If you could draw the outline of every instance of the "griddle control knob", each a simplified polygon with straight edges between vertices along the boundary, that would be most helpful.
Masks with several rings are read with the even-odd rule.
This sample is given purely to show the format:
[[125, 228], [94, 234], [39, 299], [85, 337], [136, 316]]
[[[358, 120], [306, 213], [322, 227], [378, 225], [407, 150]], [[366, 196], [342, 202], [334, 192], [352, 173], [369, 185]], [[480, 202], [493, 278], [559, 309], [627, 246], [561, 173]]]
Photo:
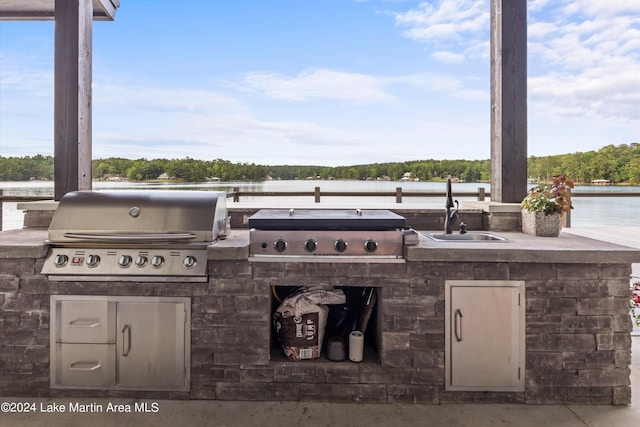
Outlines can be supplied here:
[[334, 248], [336, 251], [341, 253], [346, 251], [348, 244], [342, 239], [338, 239], [334, 244]]
[[55, 256], [54, 261], [54, 265], [57, 267], [62, 267], [66, 265], [68, 261], [68, 256], [63, 254], [59, 254]]
[[135, 265], [138, 267], [143, 267], [147, 264], [148, 260], [148, 258], [147, 257], [143, 255], [138, 255], [135, 261]]
[[365, 241], [364, 247], [365, 251], [369, 253], [372, 253], [376, 251], [378, 247], [378, 243], [374, 240], [370, 240], [372, 239]]
[[118, 265], [122, 268], [127, 268], [131, 265], [132, 261], [132, 257], [128, 255], [123, 255], [119, 258], [118, 263]]
[[100, 256], [98, 255], [89, 255], [87, 259], [87, 266], [91, 268], [97, 267], [100, 262]]
[[278, 239], [274, 244], [274, 248], [277, 252], [281, 252], [280, 253], [285, 251], [287, 247], [287, 244], [285, 240], [283, 239]]
[[317, 248], [318, 245], [316, 241], [312, 239], [309, 239], [305, 241], [304, 245], [304, 249], [308, 252], [314, 252]]
[[190, 269], [196, 266], [197, 262], [197, 260], [195, 256], [186, 256], [183, 261], [183, 266], [188, 269]]
[[151, 263], [152, 267], [157, 268], [159, 268], [164, 264], [165, 260], [163, 256], [158, 255], [153, 257], [152, 256]]

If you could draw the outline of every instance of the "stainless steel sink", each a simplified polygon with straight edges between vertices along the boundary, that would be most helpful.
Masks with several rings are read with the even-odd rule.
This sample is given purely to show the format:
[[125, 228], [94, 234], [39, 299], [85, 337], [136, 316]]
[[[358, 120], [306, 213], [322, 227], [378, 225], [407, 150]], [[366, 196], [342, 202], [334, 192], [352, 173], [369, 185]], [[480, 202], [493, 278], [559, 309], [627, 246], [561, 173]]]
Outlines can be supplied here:
[[470, 232], [465, 234], [460, 234], [430, 233], [424, 235], [429, 238], [435, 241], [440, 242], [458, 242], [462, 241], [477, 242], [503, 242], [508, 240], [504, 238], [493, 234], [487, 233], [474, 233]]

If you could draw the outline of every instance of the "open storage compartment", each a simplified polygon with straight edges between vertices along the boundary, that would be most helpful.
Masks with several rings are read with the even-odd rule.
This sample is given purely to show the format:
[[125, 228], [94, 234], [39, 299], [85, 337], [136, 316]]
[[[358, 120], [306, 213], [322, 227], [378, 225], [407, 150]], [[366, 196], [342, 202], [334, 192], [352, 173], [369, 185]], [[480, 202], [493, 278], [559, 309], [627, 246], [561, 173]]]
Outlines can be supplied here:
[[[350, 353], [358, 361], [360, 353], [357, 349], [359, 340], [363, 339], [361, 363], [380, 363], [379, 351], [381, 338], [379, 311], [382, 289], [378, 287], [339, 286], [326, 288], [327, 293], [337, 289], [344, 294], [345, 302], [338, 304], [327, 304], [326, 315], [307, 317], [303, 316], [295, 321], [276, 316], [278, 309], [287, 299], [304, 292], [304, 286], [271, 286], [271, 361], [276, 362], [336, 362], [351, 363], [349, 345], [351, 331], [362, 331], [362, 337], [354, 336], [350, 341], [355, 344], [355, 352]], [[276, 330], [288, 322], [290, 328], [299, 325], [296, 330], [298, 341], [291, 342], [288, 337], [283, 339], [282, 331], [278, 334]], [[306, 350], [318, 342], [313, 335], [317, 331], [316, 337], [323, 340], [319, 354]], [[295, 344], [293, 351], [298, 353], [288, 357], [282, 344]], [[309, 332], [306, 328], [307, 323], [311, 325]], [[315, 332], [316, 322], [319, 329]], [[290, 337], [293, 332], [285, 336]]]

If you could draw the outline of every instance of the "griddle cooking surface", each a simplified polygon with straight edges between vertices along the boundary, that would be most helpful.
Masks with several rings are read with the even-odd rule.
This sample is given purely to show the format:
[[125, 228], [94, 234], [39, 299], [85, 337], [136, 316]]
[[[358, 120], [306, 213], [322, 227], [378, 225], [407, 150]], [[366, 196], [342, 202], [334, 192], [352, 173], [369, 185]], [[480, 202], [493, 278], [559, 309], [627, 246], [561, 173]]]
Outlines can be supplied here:
[[368, 210], [346, 209], [335, 210], [331, 209], [297, 209], [293, 210], [283, 209], [262, 209], [248, 219], [250, 228], [270, 230], [388, 230], [401, 229], [405, 227], [405, 218], [388, 210]]

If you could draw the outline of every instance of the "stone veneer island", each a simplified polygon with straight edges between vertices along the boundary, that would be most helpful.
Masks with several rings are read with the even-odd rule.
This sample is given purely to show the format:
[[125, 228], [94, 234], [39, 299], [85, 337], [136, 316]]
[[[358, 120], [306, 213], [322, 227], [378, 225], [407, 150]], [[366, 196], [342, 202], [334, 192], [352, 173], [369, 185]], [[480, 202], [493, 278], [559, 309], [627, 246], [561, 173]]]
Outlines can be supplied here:
[[[0, 323], [3, 332], [0, 342], [0, 396], [121, 396], [145, 398], [241, 400], [273, 400], [402, 403], [486, 402], [630, 404], [631, 321], [628, 314], [630, 265], [640, 261], [640, 250], [563, 233], [559, 238], [537, 238], [520, 233], [499, 232], [508, 242], [434, 242], [422, 236], [417, 245], [405, 247], [405, 263], [315, 262], [251, 262], [248, 258], [248, 230], [233, 230], [231, 237], [208, 247], [209, 279], [206, 283], [84, 282], [51, 281], [40, 272], [47, 251], [45, 230], [24, 229], [0, 232]], [[95, 299], [121, 297], [188, 298], [190, 307], [187, 391], [90, 386], [79, 389], [50, 386], [51, 296]], [[351, 288], [375, 287], [378, 299], [363, 362], [331, 362], [324, 358], [294, 362], [286, 361], [273, 339], [271, 321], [273, 306], [272, 286], [319, 285]], [[507, 330], [516, 346], [524, 342], [524, 361], [511, 387], [473, 385], [462, 389], [450, 386], [451, 342], [452, 318], [446, 319], [447, 286], [473, 283], [524, 286], [518, 303], [524, 310], [524, 324]], [[495, 344], [490, 335], [478, 342], [479, 350]]]

